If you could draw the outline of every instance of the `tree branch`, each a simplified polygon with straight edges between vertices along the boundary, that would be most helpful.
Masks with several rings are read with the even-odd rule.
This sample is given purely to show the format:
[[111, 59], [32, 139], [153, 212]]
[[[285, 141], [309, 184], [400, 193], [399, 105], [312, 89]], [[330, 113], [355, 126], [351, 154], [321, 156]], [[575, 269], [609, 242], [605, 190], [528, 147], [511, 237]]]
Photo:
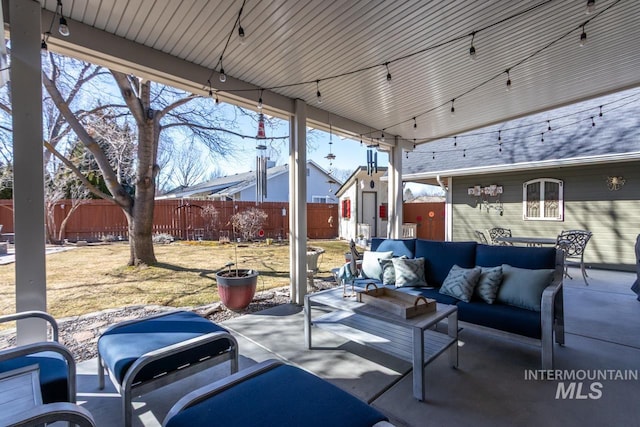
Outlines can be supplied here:
[[182, 105], [183, 105], [194, 99], [198, 98], [201, 96], [195, 94], [191, 94], [191, 95], [182, 98], [168, 105], [159, 112], [157, 114], [158, 120], [161, 120], [166, 114]]
[[138, 97], [135, 96], [135, 92], [126, 74], [116, 71], [110, 70], [120, 90], [122, 97], [132, 113], [136, 122], [141, 126], [145, 120], [145, 112], [142, 104]]
[[109, 200], [119, 205], [116, 199], [109, 195], [100, 191], [97, 187], [92, 184], [73, 163], [60, 153], [56, 149], [53, 145], [46, 141], [44, 141], [43, 144], [51, 153], [68, 167], [91, 192], [102, 199]]

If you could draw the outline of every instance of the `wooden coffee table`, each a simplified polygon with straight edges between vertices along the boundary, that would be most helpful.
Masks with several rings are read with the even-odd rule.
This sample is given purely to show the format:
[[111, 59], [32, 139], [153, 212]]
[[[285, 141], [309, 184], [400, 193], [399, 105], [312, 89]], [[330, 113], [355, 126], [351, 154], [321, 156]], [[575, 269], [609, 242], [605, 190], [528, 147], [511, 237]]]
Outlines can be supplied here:
[[[305, 322], [305, 339], [307, 348], [312, 349], [312, 326], [324, 329], [355, 342], [373, 348], [411, 363], [413, 367], [413, 396], [422, 402], [425, 397], [425, 386], [424, 367], [442, 353], [448, 349], [451, 367], [458, 368], [457, 323], [457, 307], [438, 303], [436, 311], [408, 319], [403, 318], [373, 306], [359, 302], [354, 298], [344, 298], [342, 288], [334, 288], [324, 291], [306, 295], [304, 308]], [[312, 319], [311, 306], [319, 306], [332, 309], [327, 313]], [[447, 333], [436, 331], [434, 325], [447, 318]]]

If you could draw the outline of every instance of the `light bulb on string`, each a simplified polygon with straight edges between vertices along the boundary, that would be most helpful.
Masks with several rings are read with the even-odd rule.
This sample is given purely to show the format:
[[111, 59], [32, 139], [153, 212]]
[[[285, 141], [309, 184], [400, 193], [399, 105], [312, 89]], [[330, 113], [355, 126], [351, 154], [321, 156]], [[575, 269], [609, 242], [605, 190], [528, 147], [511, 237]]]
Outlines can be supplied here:
[[596, 124], [594, 120], [594, 118], [595, 117], [591, 116], [591, 122], [593, 128], [594, 126], [595, 128]]
[[454, 136], [454, 141], [453, 146], [456, 147], [457, 147], [457, 136]]
[[500, 143], [501, 139], [501, 130], [499, 130], [498, 133], [498, 140]]
[[454, 104], [455, 102], [455, 98], [451, 100], [451, 109], [450, 107], [451, 116], [455, 116], [455, 108]]
[[46, 37], [44, 34], [41, 41], [41, 50], [46, 51], [48, 50], [48, 46], [46, 41]]
[[582, 27], [582, 32], [580, 38], [580, 46], [584, 46], [587, 42], [587, 35], [585, 31], [585, 25], [587, 24], [583, 24]]
[[542, 132], [541, 135], [541, 142], [544, 143], [544, 132]]
[[260, 110], [262, 110], [263, 106], [263, 100], [262, 95], [263, 91], [261, 88], [259, 98], [258, 100], [257, 107]]
[[602, 107], [604, 106], [600, 105], [599, 108], [599, 117], [603, 117]]
[[595, 0], [587, 0], [587, 4], [585, 10], [585, 14], [589, 15], [595, 12], [596, 7], [595, 4]]
[[432, 159], [435, 160], [435, 151], [433, 151], [432, 154]]
[[506, 87], [506, 91], [509, 92], [511, 89], [512, 83], [510, 77], [510, 69], [508, 69], [505, 71], [507, 75]]
[[386, 80], [389, 85], [391, 85], [392, 79], [392, 77], [389, 68], [389, 62], [387, 62], [383, 65], [385, 65], [387, 71]]
[[380, 142], [384, 142], [383, 143], [385, 142], [384, 130], [386, 129], [382, 129], [381, 134]]
[[322, 103], [322, 97], [321, 93], [319, 89], [319, 80], [316, 80], [316, 90], [317, 88], [316, 95], [317, 103], [320, 104]]
[[415, 151], [416, 147], [416, 140], [414, 137], [413, 142], [413, 148]]
[[66, 18], [63, 15], [63, 5], [61, 0], [57, 0], [57, 7], [59, 7], [60, 11], [60, 15], [58, 31], [62, 36], [67, 37], [70, 35], [70, 32]]
[[471, 59], [475, 61], [477, 58], [477, 54], [476, 49], [473, 43], [475, 36], [475, 32], [476, 31], [472, 32], [471, 44], [469, 50], [469, 55]]
[[466, 149], [463, 149], [463, 157], [466, 157]]
[[222, 56], [220, 59], [220, 66], [219, 77], [219, 81], [222, 83], [226, 82], [227, 77], [224, 70], [222, 63]]
[[550, 124], [550, 120], [547, 120], [547, 122], [548, 126], [547, 131], [551, 131], [552, 129]]
[[414, 122], [413, 126], [414, 134], [417, 130], [417, 122], [416, 117], [413, 117], [413, 120]]
[[245, 32], [243, 28], [239, 23], [238, 29], [238, 33], [239, 39], [240, 44], [244, 45], [246, 42], [246, 36]]

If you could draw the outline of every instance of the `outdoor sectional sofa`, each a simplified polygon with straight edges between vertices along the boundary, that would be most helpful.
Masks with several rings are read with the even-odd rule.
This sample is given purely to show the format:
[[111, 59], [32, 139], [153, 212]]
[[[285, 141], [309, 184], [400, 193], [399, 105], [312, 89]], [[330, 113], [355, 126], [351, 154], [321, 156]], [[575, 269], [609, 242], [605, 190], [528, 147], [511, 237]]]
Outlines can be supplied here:
[[[563, 293], [562, 289], [563, 267], [563, 252], [553, 247], [528, 247], [484, 245], [473, 242], [447, 242], [418, 239], [385, 239], [373, 238], [370, 251], [382, 252], [391, 250], [393, 257], [424, 258], [424, 275], [427, 286], [396, 288], [401, 291], [434, 299], [439, 303], [456, 305], [458, 309], [458, 320], [465, 322], [539, 340], [541, 344], [542, 369], [553, 369], [553, 335], [558, 344], [564, 344]], [[519, 273], [516, 287], [511, 286], [511, 298], [526, 300], [541, 294], [539, 304], [534, 300], [534, 307], [523, 308], [521, 304], [512, 305], [497, 300], [490, 305], [475, 295], [467, 302], [440, 292], [442, 285], [454, 265], [468, 270], [477, 266], [488, 268], [501, 266]], [[547, 270], [549, 279], [541, 289], [539, 284], [532, 286], [526, 276], [530, 275], [535, 276], [536, 271]], [[395, 287], [395, 284], [383, 284], [381, 279], [359, 278], [355, 280], [356, 286], [363, 287], [372, 282], [379, 286]]]

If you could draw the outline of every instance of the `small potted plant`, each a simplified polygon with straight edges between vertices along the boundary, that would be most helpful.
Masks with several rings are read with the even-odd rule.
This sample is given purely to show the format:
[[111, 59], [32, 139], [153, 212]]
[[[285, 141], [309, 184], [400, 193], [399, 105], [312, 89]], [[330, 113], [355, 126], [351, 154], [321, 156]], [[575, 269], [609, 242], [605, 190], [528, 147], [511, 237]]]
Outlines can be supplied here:
[[[259, 272], [253, 269], [238, 268], [238, 243], [234, 248], [235, 262], [230, 262], [225, 265], [225, 269], [221, 270], [216, 273], [216, 281], [221, 302], [228, 308], [232, 310], [243, 310], [248, 306], [254, 297], [257, 285]], [[268, 216], [263, 210], [252, 208], [245, 211], [234, 214], [231, 218], [231, 223], [235, 231], [240, 233], [246, 240], [250, 240], [260, 228]]]

